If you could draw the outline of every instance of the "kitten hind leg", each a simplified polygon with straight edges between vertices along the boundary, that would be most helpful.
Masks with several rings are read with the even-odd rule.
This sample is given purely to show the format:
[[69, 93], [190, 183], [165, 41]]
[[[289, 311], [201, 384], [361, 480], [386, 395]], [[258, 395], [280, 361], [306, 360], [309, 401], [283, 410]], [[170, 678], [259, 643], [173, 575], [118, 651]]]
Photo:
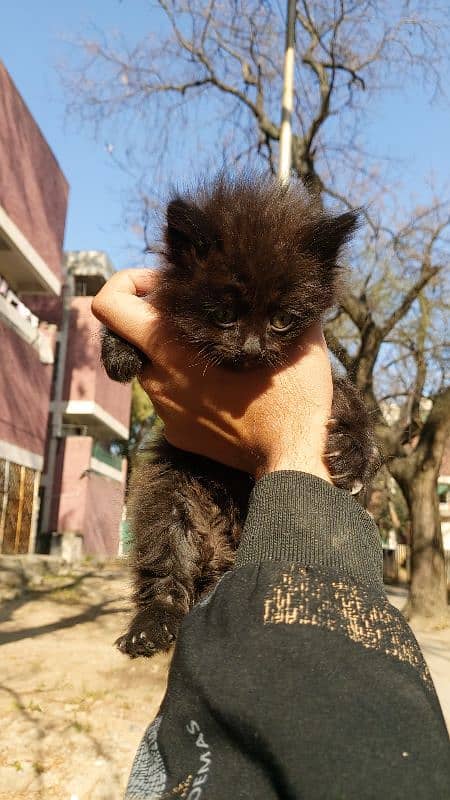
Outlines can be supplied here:
[[191, 606], [195, 595], [194, 584], [198, 555], [194, 544], [188, 541], [177, 495], [177, 487], [182, 477], [164, 464], [155, 463], [143, 469], [141, 464], [137, 469], [138, 475], [134, 474], [129, 494], [130, 522], [134, 538], [131, 560], [134, 582], [133, 600], [136, 606], [136, 612], [130, 623], [127, 631], [115, 642], [120, 651], [132, 657], [144, 656], [149, 657], [160, 651], [166, 651], [176, 637], [179, 625]]
[[140, 453], [132, 475], [129, 494], [129, 518], [134, 537], [132, 560], [135, 588], [133, 597], [137, 610], [126, 633], [116, 641], [118, 648], [131, 657], [150, 656], [159, 651], [167, 650], [176, 637], [181, 621], [199, 597], [212, 588], [222, 574], [231, 567], [234, 557], [234, 543], [239, 537], [241, 521], [226, 486], [221, 487], [221, 501], [216, 498], [207, 477], [203, 484], [200, 473], [203, 460], [177, 450], [164, 441]]
[[119, 637], [115, 643], [119, 650], [131, 658], [153, 656], [156, 652], [167, 651], [176, 637], [179, 625], [184, 615], [175, 608], [172, 613], [168, 604], [162, 601], [158, 602], [155, 601], [136, 613], [132, 620], [126, 633]]

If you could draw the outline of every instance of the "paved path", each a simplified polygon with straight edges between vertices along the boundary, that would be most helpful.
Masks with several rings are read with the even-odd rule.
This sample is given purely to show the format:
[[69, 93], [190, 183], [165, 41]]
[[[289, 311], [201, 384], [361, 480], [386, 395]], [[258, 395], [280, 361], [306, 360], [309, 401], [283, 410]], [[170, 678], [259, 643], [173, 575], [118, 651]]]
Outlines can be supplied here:
[[[418, 629], [413, 623], [412, 628], [421, 648], [432, 675], [449, 731], [450, 731], [450, 627], [429, 631]], [[407, 587], [394, 587], [388, 586], [387, 591], [390, 602], [401, 610], [407, 599]]]

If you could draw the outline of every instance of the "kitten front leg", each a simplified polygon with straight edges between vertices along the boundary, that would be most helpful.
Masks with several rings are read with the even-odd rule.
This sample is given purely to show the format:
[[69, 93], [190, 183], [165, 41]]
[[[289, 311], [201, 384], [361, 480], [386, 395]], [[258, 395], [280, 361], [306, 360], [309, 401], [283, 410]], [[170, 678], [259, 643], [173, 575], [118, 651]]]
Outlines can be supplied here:
[[141, 372], [146, 362], [146, 358], [140, 350], [117, 334], [105, 328], [102, 329], [101, 353], [101, 359], [106, 372], [112, 380], [122, 383], [128, 383]]
[[337, 487], [356, 492], [368, 485], [381, 465], [382, 459], [374, 434], [368, 410], [358, 391], [347, 378], [333, 372], [333, 391], [332, 414], [329, 424], [325, 455], [332, 480]]

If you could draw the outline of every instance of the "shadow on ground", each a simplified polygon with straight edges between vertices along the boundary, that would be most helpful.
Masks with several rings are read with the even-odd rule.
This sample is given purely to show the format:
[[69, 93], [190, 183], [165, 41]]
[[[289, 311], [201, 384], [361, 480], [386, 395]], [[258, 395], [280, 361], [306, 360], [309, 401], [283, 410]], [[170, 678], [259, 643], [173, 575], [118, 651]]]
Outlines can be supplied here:
[[[0, 800], [49, 800], [75, 797], [79, 800], [118, 800], [122, 798], [131, 763], [144, 729], [156, 715], [164, 692], [169, 658], [165, 656], [131, 661], [114, 649], [113, 643], [127, 624], [129, 587], [124, 567], [85, 568], [77, 574], [43, 574], [30, 580], [30, 576], [21, 576], [20, 567], [10, 565], [15, 574], [9, 585], [14, 585], [13, 597], [4, 601], [0, 611], [0, 715], [2, 722], [0, 757]], [[3, 562], [0, 569], [5, 573]]]

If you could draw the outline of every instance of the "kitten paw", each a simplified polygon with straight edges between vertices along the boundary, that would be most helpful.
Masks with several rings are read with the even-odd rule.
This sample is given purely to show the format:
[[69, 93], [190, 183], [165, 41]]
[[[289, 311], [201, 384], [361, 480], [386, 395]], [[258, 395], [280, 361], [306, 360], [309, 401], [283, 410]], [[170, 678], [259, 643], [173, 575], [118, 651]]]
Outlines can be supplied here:
[[349, 431], [343, 426], [339, 426], [333, 419], [328, 427], [329, 431], [325, 456], [331, 479], [334, 485], [339, 488], [345, 489], [355, 496], [367, 486], [381, 465], [380, 452], [373, 439], [370, 430], [359, 429]]
[[102, 335], [101, 357], [104, 368], [109, 377], [113, 380], [121, 383], [125, 383], [129, 382], [142, 371], [146, 360], [144, 354], [133, 345], [111, 331], [104, 329]]
[[182, 614], [176, 615], [173, 611], [161, 606], [154, 606], [145, 611], [138, 613], [133, 620], [127, 632], [116, 640], [115, 644], [120, 651], [131, 658], [144, 657], [150, 658], [157, 653], [167, 651], [175, 640], [181, 620]]

